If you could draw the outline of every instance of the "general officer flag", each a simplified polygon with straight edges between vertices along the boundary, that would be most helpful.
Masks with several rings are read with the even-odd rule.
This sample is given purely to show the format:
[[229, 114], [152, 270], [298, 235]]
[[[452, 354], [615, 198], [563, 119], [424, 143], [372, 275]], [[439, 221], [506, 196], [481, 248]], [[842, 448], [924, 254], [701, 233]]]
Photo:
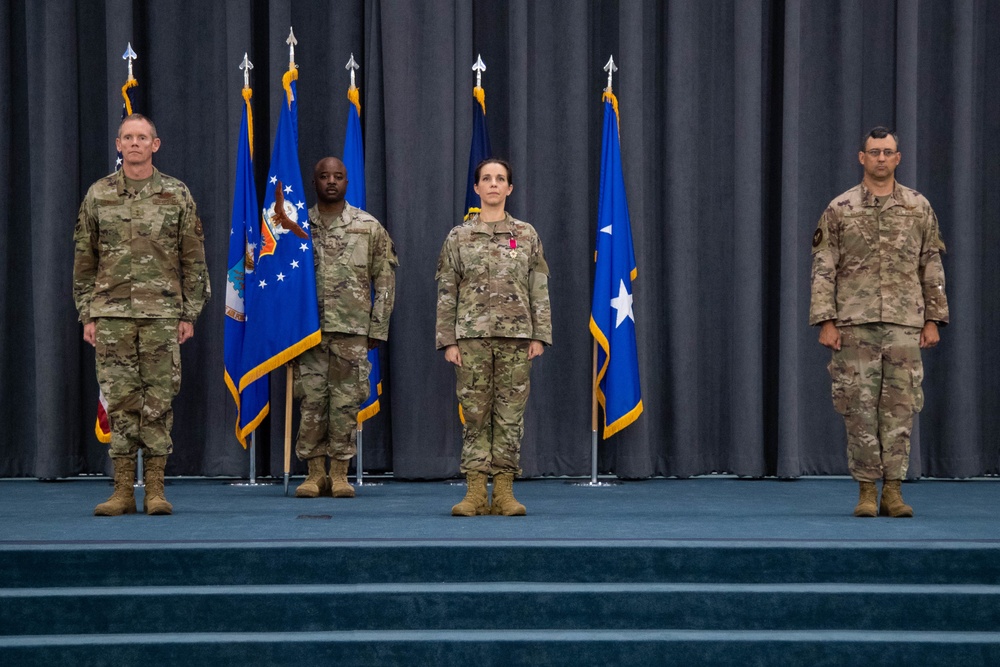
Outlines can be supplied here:
[[[347, 124], [343, 154], [343, 162], [347, 171], [348, 185], [345, 197], [348, 203], [360, 209], [366, 209], [366, 186], [364, 166], [364, 154], [360, 115], [361, 111], [359, 89], [352, 85], [348, 91], [349, 102]], [[377, 347], [368, 351], [368, 357], [371, 367], [369, 378], [370, 391], [368, 397], [360, 407], [357, 419], [359, 424], [372, 417], [380, 412], [381, 376], [379, 351]]]
[[[133, 113], [131, 90], [139, 84], [132, 74], [131, 60], [137, 58], [129, 43], [123, 58], [129, 62], [129, 73], [126, 80], [121, 89], [121, 93], [123, 100], [121, 114], [121, 121]], [[111, 432], [110, 421], [107, 409], [107, 401], [100, 388], [95, 425], [95, 434], [99, 442], [106, 444], [111, 443]], [[113, 171], [117, 171], [122, 167], [123, 157], [120, 151], [116, 151], [116, 158]]]
[[257, 228], [257, 197], [253, 176], [252, 151], [252, 115], [250, 103], [251, 89], [245, 86], [243, 93], [245, 104], [239, 135], [227, 270], [224, 341], [224, 378], [237, 406], [236, 438], [246, 448], [246, 438], [260, 423], [269, 412], [269, 379], [266, 374], [239, 390], [238, 384], [246, 373], [244, 354], [248, 315], [245, 306], [245, 281], [254, 279], [254, 271], [252, 247], [259, 245], [259, 232]]
[[254, 259], [252, 277], [248, 265], [245, 286], [246, 324], [243, 354], [244, 373], [237, 388], [242, 391], [253, 382], [319, 342], [320, 336], [312, 242], [298, 157], [296, 83], [297, 69], [290, 69], [283, 77], [283, 93], [279, 122], [266, 183], [259, 238], [250, 244]]
[[479, 163], [493, 155], [486, 123], [485, 92], [481, 86], [475, 86], [473, 92], [473, 128], [471, 144], [464, 214], [467, 220], [472, 214], [480, 212], [481, 200], [474, 190], [475, 178], [475, 170]]
[[640, 388], [633, 307], [632, 284], [637, 274], [620, 152], [617, 98], [609, 90], [604, 93], [604, 119], [597, 234], [595, 258], [596, 264], [590, 330], [597, 343], [597, 398], [604, 411], [604, 438], [608, 437], [634, 422], [643, 411]]

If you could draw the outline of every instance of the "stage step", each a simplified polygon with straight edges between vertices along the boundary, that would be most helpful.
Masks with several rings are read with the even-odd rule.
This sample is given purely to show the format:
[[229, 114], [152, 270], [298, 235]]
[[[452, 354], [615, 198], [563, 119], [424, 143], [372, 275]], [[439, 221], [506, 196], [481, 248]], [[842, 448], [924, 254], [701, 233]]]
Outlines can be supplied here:
[[707, 664], [1000, 664], [1000, 562], [995, 545], [918, 542], [891, 544], [637, 541], [604, 545], [571, 541], [480, 543], [456, 542], [330, 542], [321, 543], [57, 545], [0, 547], [0, 654], [3, 664], [310, 664], [322, 659], [337, 665], [468, 665]]
[[473, 665], [477, 667], [615, 665], [818, 665], [993, 665], [1000, 662], [1000, 634], [968, 632], [888, 632], [873, 630], [841, 631], [752, 631], [640, 630], [621, 631], [511, 630], [399, 631], [383, 630], [358, 632], [134, 634], [75, 636], [0, 637], [0, 650], [7, 665], [36, 664], [104, 665], [143, 664], [223, 665], [333, 664], [342, 667], [381, 665]]
[[1000, 584], [1000, 560], [996, 544], [967, 542], [960, 545], [918, 540], [879, 545], [868, 542], [832, 541], [825, 542], [708, 540], [690, 541], [613, 541], [606, 545], [593, 541], [476, 542], [360, 541], [313, 541], [307, 544], [258, 542], [251, 544], [183, 543], [88, 544], [3, 546], [0, 550], [0, 571], [4, 588], [206, 585], [286, 585], [449, 582], [476, 582], [486, 576], [495, 581], [606, 583], [838, 583], [907, 584]]
[[137, 620], [161, 633], [309, 632], [403, 630], [499, 630], [511, 629], [590, 630], [691, 629], [720, 630], [851, 630], [855, 629], [1000, 632], [1000, 586], [973, 585], [739, 584], [544, 584], [483, 581], [459, 584], [386, 584], [287, 586], [211, 586], [0, 589], [0, 635], [110, 634], [135, 632]]

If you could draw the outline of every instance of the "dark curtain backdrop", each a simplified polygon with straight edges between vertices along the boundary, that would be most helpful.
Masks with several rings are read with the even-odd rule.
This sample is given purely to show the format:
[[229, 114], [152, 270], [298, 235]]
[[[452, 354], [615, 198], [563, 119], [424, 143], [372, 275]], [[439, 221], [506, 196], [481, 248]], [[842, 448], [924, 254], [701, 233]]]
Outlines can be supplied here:
[[[397, 304], [384, 361], [383, 412], [365, 425], [366, 468], [410, 479], [455, 476], [460, 445], [453, 372], [433, 346], [436, 256], [464, 201], [476, 54], [484, 58], [488, 125], [494, 149], [515, 166], [510, 212], [533, 223], [544, 239], [551, 277], [555, 345], [535, 364], [522, 454], [526, 476], [589, 474], [591, 342], [587, 329], [597, 206], [604, 64], [612, 53], [620, 68], [613, 83], [621, 108], [621, 141], [639, 273], [634, 300], [645, 412], [634, 425], [600, 445], [599, 468], [627, 478], [719, 472], [787, 477], [846, 473], [843, 425], [831, 407], [826, 352], [807, 323], [811, 234], [826, 203], [861, 179], [856, 157], [860, 134], [878, 123], [899, 129], [903, 159], [897, 178], [927, 195], [937, 211], [949, 250], [945, 260], [952, 317], [939, 348], [925, 355], [927, 400], [914, 439], [911, 476], [963, 477], [998, 472], [1000, 421], [997, 348], [1000, 238], [998, 150], [1000, 51], [989, 46], [1000, 28], [1000, 3], [983, 0], [877, 2], [484, 0], [351, 0], [327, 3], [288, 0], [0, 2], [0, 278], [3, 284], [0, 308], [0, 475], [52, 478], [107, 470], [106, 453], [93, 434], [96, 395], [93, 350], [83, 343], [71, 297], [73, 224], [83, 192], [111, 166], [128, 41], [138, 54], [136, 110], [154, 117], [163, 141], [156, 166], [187, 183], [200, 207], [215, 295], [183, 350], [183, 386], [175, 405], [174, 452], [168, 474], [246, 476], [250, 460], [233, 436], [234, 406], [222, 380], [224, 286], [244, 52], [253, 60], [256, 170], [260, 189], [275, 132], [289, 25], [298, 38], [301, 163], [307, 184], [317, 159], [342, 152], [347, 113], [348, 57], [359, 60], [369, 208], [389, 229], [400, 257]], [[284, 374], [272, 374], [272, 415], [258, 434], [258, 474], [281, 474]]]

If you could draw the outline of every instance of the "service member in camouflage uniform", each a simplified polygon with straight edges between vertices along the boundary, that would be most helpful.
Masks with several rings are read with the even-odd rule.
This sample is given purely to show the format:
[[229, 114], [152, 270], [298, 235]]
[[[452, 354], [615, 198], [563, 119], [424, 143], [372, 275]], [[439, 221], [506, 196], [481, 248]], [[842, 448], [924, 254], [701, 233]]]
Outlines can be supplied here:
[[[523, 420], [529, 389], [531, 359], [540, 356], [552, 341], [547, 266], [539, 236], [530, 224], [513, 218], [505, 209], [505, 200], [513, 189], [510, 165], [493, 157], [482, 162], [475, 171], [475, 190], [482, 202], [481, 212], [451, 230], [445, 241], [438, 262], [436, 277], [438, 284], [436, 346], [456, 368], [459, 409], [464, 425], [460, 471], [467, 477], [467, 496], [451, 510], [456, 517], [487, 514], [524, 515], [527, 510], [512, 495], [513, 476], [520, 473], [519, 462]], [[492, 506], [487, 495], [487, 476], [494, 475]]]
[[[926, 198], [894, 181], [894, 172], [900, 161], [896, 135], [883, 127], [876, 127], [864, 137], [858, 159], [865, 169], [862, 183], [833, 200], [822, 215], [812, 241], [812, 286], [810, 324], [821, 326], [819, 342], [834, 351], [829, 366], [834, 406], [846, 421], [849, 472], [860, 483], [860, 497], [853, 514], [860, 517], [888, 516], [911, 517], [914, 510], [902, 500], [900, 484], [908, 468], [913, 414], [923, 408], [921, 348], [933, 348], [939, 341], [938, 327], [949, 319], [941, 254], [945, 251], [935, 214]], [[881, 500], [877, 502], [876, 480], [884, 479]]]
[[[382, 225], [370, 214], [348, 204], [345, 200], [349, 174], [340, 159], [330, 157], [319, 160], [313, 172], [318, 203], [308, 211], [313, 240], [319, 315], [322, 337], [320, 344], [302, 353], [293, 363], [296, 395], [301, 398], [301, 418], [296, 447], [297, 457], [308, 462], [309, 475], [296, 491], [298, 497], [314, 497], [331, 492], [334, 497], [355, 497], [354, 489], [347, 481], [348, 462], [356, 454], [355, 435], [359, 407], [368, 396], [370, 365], [366, 354], [387, 338], [395, 294], [395, 268], [398, 262], [391, 239]], [[329, 478], [326, 469], [327, 456], [330, 460]]]
[[95, 347], [98, 382], [107, 401], [111, 432], [110, 454], [115, 470], [115, 490], [109, 500], [95, 507], [95, 515], [117, 515], [136, 512], [133, 488], [138, 450], [145, 447], [145, 511], [149, 514], [171, 514], [172, 508], [163, 495], [163, 477], [167, 456], [171, 453], [172, 401], [180, 389], [181, 368], [179, 346], [194, 335], [194, 323], [210, 294], [202, 226], [191, 194], [182, 182], [159, 172], [152, 166], [152, 156], [161, 146], [153, 122], [135, 113], [122, 121], [115, 143], [124, 160], [121, 170], [93, 183], [82, 202], [75, 230], [74, 294], [85, 341]]

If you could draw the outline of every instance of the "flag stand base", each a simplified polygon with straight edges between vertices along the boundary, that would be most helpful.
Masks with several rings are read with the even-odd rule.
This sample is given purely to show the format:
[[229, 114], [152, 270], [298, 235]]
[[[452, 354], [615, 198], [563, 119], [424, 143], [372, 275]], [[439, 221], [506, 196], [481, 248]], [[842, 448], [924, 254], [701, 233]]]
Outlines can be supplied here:
[[622, 485], [621, 480], [606, 480], [604, 481], [588, 480], [586, 481], [567, 481], [566, 484], [581, 487], [609, 487]]
[[257, 480], [256, 473], [256, 433], [251, 434], [251, 442], [249, 448], [249, 475], [248, 480], [228, 483], [228, 486], [241, 487], [251, 487], [268, 486], [278, 483], [275, 481], [268, 481], [262, 482]]

